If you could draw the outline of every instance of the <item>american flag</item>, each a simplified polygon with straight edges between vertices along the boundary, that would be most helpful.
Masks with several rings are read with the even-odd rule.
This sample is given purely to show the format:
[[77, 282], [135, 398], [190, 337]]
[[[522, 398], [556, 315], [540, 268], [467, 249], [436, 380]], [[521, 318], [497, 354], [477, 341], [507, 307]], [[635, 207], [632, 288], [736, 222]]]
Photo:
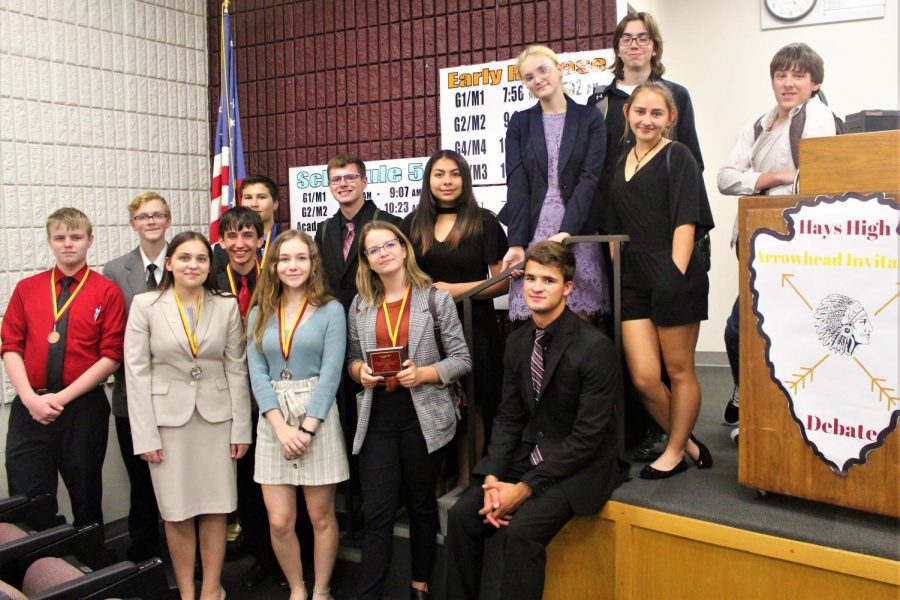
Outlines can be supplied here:
[[239, 115], [235, 58], [235, 47], [229, 7], [229, 0], [225, 0], [222, 5], [220, 36], [220, 102], [216, 134], [212, 176], [210, 214], [210, 242], [215, 242], [218, 237], [218, 219], [222, 213], [236, 205], [237, 188], [246, 174], [245, 169]]

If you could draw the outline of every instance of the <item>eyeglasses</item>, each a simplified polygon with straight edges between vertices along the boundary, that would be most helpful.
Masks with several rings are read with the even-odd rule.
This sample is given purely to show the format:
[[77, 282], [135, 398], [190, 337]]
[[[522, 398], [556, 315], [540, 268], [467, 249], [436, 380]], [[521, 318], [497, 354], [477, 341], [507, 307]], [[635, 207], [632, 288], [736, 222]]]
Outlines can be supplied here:
[[358, 174], [346, 174], [344, 175], [337, 175], [329, 177], [329, 185], [335, 185], [339, 184], [343, 181], [350, 184], [354, 183], [362, 177]]
[[400, 240], [396, 238], [391, 240], [390, 240], [379, 246], [373, 246], [365, 249], [365, 253], [369, 258], [373, 258], [381, 254], [382, 250], [392, 252], [401, 246]]
[[[550, 65], [544, 64], [536, 69], [537, 75], [539, 75], [543, 78], [548, 76], [553, 68]], [[531, 73], [526, 73], [522, 78], [523, 82], [527, 85], [529, 85], [534, 82], [535, 78], [535, 74]]]
[[152, 214], [143, 214], [135, 215], [133, 218], [134, 221], [142, 224], [152, 220], [159, 222], [168, 219], [170, 213], [156, 213]]
[[642, 33], [635, 36], [628, 34], [622, 35], [619, 41], [619, 45], [623, 47], [629, 47], [635, 40], [638, 46], [643, 47], [649, 46], [652, 40], [650, 33]]

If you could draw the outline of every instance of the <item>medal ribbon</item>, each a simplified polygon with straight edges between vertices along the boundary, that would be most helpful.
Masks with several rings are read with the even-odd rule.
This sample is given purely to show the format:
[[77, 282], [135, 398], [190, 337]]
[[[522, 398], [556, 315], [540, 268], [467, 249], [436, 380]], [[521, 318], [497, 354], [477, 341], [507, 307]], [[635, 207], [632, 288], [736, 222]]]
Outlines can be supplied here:
[[69, 297], [67, 301], [61, 309], [57, 309], [57, 299], [55, 273], [55, 267], [51, 272], [51, 293], [53, 306], [54, 322], [54, 327], [63, 315], [69, 308], [77, 295], [87, 280], [91, 269], [87, 266], [85, 273], [82, 279]]
[[303, 302], [297, 315], [294, 319], [290, 326], [289, 332], [285, 331], [284, 299], [282, 296], [279, 307], [278, 320], [280, 339], [281, 351], [286, 364], [288, 360], [294, 335], [307, 306], [307, 302], [308, 298], [304, 298]]
[[258, 263], [258, 269], [265, 266], [266, 261], [270, 245], [271, 240], [277, 235], [277, 224], [273, 224], [272, 228], [270, 230], [266, 236], [265, 241], [263, 247], [261, 251], [261, 257]]
[[392, 326], [386, 300], [382, 302], [382, 307], [384, 314], [389, 337], [393, 346], [397, 346], [397, 341], [404, 312], [411, 290], [411, 286], [408, 286], [404, 295], [395, 327]]
[[[192, 355], [196, 360], [198, 348], [198, 342], [196, 332], [192, 334], [186, 313], [176, 291], [173, 286], [173, 293], [185, 333], [187, 337]], [[202, 301], [203, 295], [202, 292], [199, 298], [198, 298], [197, 321], [199, 323], [200, 312], [202, 307]]]
[[[235, 283], [231, 267], [230, 264], [226, 266], [226, 272], [232, 294], [237, 298], [238, 294]], [[260, 273], [260, 265], [257, 260], [256, 265], [256, 274], [258, 280]]]

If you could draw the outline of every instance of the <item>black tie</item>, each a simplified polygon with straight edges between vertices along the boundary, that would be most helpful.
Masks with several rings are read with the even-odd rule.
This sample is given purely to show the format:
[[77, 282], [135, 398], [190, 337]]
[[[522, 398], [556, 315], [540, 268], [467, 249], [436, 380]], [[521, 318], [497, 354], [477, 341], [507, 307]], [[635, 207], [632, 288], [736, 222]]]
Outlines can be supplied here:
[[155, 271], [157, 268], [156, 264], [151, 263], [147, 267], [148, 274], [146, 283], [147, 287], [147, 290], [152, 290], [157, 289], [158, 285], [155, 276]]
[[[65, 311], [57, 323], [55, 330], [59, 335], [59, 339], [54, 343], [49, 344], [45, 382], [45, 388], [51, 393], [60, 391], [64, 388], [63, 381], [63, 370], [69, 310]], [[61, 291], [57, 299], [57, 310], [64, 306], [70, 296], [70, 287], [76, 280], [71, 277], [63, 277], [60, 281]]]

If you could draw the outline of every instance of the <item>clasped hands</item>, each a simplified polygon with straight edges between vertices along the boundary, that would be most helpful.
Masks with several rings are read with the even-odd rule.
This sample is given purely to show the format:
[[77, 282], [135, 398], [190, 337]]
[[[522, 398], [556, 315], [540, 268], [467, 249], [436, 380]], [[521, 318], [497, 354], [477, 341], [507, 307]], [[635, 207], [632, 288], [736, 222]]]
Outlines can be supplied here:
[[298, 459], [309, 447], [312, 441], [312, 435], [299, 429], [299, 425], [291, 426], [286, 423], [276, 428], [276, 434], [282, 446], [283, 459], [290, 461]]
[[29, 398], [24, 395], [20, 396], [24, 405], [33, 419], [43, 425], [48, 425], [57, 419], [65, 408], [59, 393], [50, 393], [39, 395], [33, 392]]
[[[406, 388], [412, 388], [420, 385], [425, 382], [422, 370], [417, 368], [415, 364], [410, 358], [402, 363], [403, 370], [399, 371], [394, 377], [399, 384]], [[385, 382], [385, 376], [373, 376], [371, 367], [365, 363], [361, 363], [359, 369], [359, 381], [363, 387], [369, 389]]]
[[508, 525], [513, 514], [532, 493], [531, 489], [527, 484], [520, 482], [514, 484], [500, 481], [494, 476], [488, 475], [485, 479], [482, 487], [484, 491], [484, 505], [478, 514], [484, 517], [484, 523], [489, 524], [497, 528]]

